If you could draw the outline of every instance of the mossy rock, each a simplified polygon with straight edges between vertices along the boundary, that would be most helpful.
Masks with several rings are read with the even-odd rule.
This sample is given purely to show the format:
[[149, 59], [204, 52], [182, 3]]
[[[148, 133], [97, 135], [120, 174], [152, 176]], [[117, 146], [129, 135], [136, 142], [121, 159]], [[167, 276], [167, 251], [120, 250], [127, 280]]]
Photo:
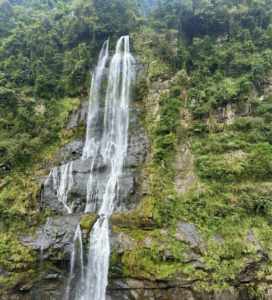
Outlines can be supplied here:
[[114, 212], [111, 216], [110, 220], [112, 225], [115, 226], [122, 228], [136, 229], [149, 230], [156, 228], [156, 224], [155, 220], [151, 217], [145, 217], [143, 214], [136, 211], [117, 211], [119, 212]]
[[89, 233], [91, 230], [94, 224], [99, 217], [99, 216], [94, 213], [87, 213], [82, 216], [82, 220], [80, 226], [82, 231], [85, 230]]

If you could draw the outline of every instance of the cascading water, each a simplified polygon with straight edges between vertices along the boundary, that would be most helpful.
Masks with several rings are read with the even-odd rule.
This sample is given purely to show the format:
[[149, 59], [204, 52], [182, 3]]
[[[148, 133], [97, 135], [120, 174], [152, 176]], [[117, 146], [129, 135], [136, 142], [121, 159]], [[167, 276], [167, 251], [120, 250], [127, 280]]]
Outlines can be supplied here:
[[89, 106], [87, 120], [86, 141], [83, 149], [83, 153], [82, 157], [83, 159], [96, 156], [100, 145], [99, 140], [97, 140], [96, 132], [97, 128], [93, 124], [97, 118], [100, 107], [99, 103], [100, 93], [102, 83], [102, 79], [105, 69], [106, 64], [109, 54], [108, 50], [109, 46], [109, 40], [104, 42], [104, 43], [99, 55], [98, 60], [98, 64], [93, 74], [92, 78], [92, 82], [89, 101]]
[[[93, 227], [90, 236], [87, 271], [86, 272], [85, 283], [80, 300], [101, 300], [105, 299], [110, 252], [109, 231], [109, 218], [116, 207], [119, 186], [118, 182], [119, 178], [122, 174], [123, 165], [127, 150], [127, 144], [129, 121], [129, 102], [130, 88], [133, 77], [133, 57], [130, 53], [129, 44], [129, 37], [125, 36], [120, 38], [117, 43], [116, 51], [111, 61], [110, 71], [108, 79], [104, 117], [104, 129], [102, 139], [98, 140], [90, 134], [92, 129], [87, 130], [86, 143], [83, 158], [90, 157], [94, 158], [92, 164], [97, 160], [106, 165], [108, 170], [104, 183], [97, 183], [94, 179], [94, 174], [91, 172], [88, 184], [88, 190], [86, 210], [98, 213], [100, 217]], [[108, 56], [108, 41], [104, 45], [100, 54], [98, 66], [93, 79], [91, 95], [94, 97], [90, 99], [90, 107], [88, 119], [88, 126], [90, 126], [96, 112], [99, 108], [98, 101], [98, 95], [101, 84], [103, 72]], [[120, 49], [124, 43], [124, 53]], [[92, 105], [96, 106], [92, 111]]]
[[67, 205], [68, 192], [72, 187], [74, 183], [73, 178], [72, 172], [73, 166], [73, 162], [70, 162], [66, 164], [59, 167], [54, 167], [56, 168], [51, 169], [49, 176], [44, 185], [46, 187], [49, 183], [51, 180], [53, 189], [57, 192], [57, 196], [58, 200], [62, 203], [66, 211], [66, 213], [70, 213], [72, 212], [71, 208]]
[[[68, 299], [70, 298], [71, 284], [72, 279], [76, 265], [76, 257], [79, 257], [79, 264], [78, 262], [79, 268], [79, 272], [77, 275], [77, 282], [79, 282], [80, 283], [83, 278], [83, 252], [82, 233], [80, 227], [80, 225], [78, 225], [75, 234], [74, 239], [74, 243], [71, 252], [71, 256], [70, 271], [68, 283], [67, 285], [64, 299]], [[80, 294], [80, 289], [77, 289], [75, 293], [76, 300], [78, 298]], [[78, 242], [78, 246], [77, 248], [77, 244]]]
[[[63, 300], [104, 300], [106, 296], [106, 291], [110, 252], [109, 229], [109, 218], [114, 211], [122, 208], [118, 202], [119, 182], [123, 175], [123, 167], [128, 145], [129, 111], [129, 103], [131, 83], [134, 78], [133, 57], [130, 53], [129, 44], [129, 36], [124, 36], [118, 40], [115, 53], [111, 59], [109, 53], [109, 39], [104, 43], [99, 55], [98, 62], [92, 77], [87, 124], [86, 139], [81, 160], [90, 163], [90, 173], [87, 185], [87, 195], [85, 213], [94, 212], [100, 216], [98, 220], [94, 225], [90, 233], [87, 265], [84, 270], [82, 234], [79, 223], [75, 232], [73, 244], [71, 248], [71, 262], [68, 283]], [[65, 165], [52, 169], [45, 186], [51, 186], [51, 190], [55, 193], [57, 200], [62, 203], [66, 214], [73, 213], [73, 204], [69, 207], [67, 201], [69, 192], [76, 183], [73, 178], [73, 161]], [[103, 168], [103, 180], [97, 178], [96, 168]], [[107, 80], [107, 87], [105, 92], [103, 80]], [[101, 97], [106, 91], [105, 103]], [[109, 70], [106, 66], [110, 60]]]

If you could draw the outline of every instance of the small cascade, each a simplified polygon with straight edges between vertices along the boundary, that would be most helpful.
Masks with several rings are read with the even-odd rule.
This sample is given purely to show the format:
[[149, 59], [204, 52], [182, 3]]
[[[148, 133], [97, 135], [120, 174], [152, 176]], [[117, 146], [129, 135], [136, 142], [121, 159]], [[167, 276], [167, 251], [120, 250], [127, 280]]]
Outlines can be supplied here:
[[44, 247], [46, 236], [47, 235], [46, 231], [50, 222], [50, 217], [47, 217], [45, 227], [44, 225], [43, 233], [43, 237], [42, 246], [40, 250], [40, 262], [43, 263], [43, 262], [44, 258], [43, 260]]
[[90, 174], [87, 185], [87, 198], [85, 212], [95, 211], [95, 202], [91, 203], [91, 201], [97, 193], [95, 186], [94, 188], [93, 170], [95, 162], [98, 157], [100, 148], [100, 140], [97, 133], [97, 129], [94, 124], [99, 117], [99, 112], [101, 109], [99, 101], [100, 99], [100, 94], [102, 83], [102, 79], [105, 72], [106, 63], [108, 59], [109, 55], [109, 40], [104, 42], [104, 43], [99, 55], [98, 64], [93, 74], [92, 78], [92, 82], [89, 101], [89, 107], [87, 121], [86, 141], [84, 146], [83, 151], [82, 159], [92, 158], [91, 169]]
[[89, 101], [89, 107], [87, 121], [86, 141], [83, 149], [83, 153], [82, 158], [85, 159], [91, 157], [96, 157], [99, 149], [100, 144], [96, 133], [98, 129], [94, 125], [98, 117], [99, 112], [100, 108], [99, 102], [102, 83], [102, 79], [104, 74], [106, 63], [109, 56], [109, 40], [105, 41], [101, 50], [99, 54], [98, 60], [98, 64], [92, 76], [92, 81], [90, 94]]
[[[40, 250], [39, 261], [41, 265], [41, 270], [43, 270], [44, 264], [44, 247], [47, 234], [47, 232], [46, 232], [50, 223], [50, 217], [47, 217], [46, 222], [43, 229], [42, 241], [42, 245]], [[35, 299], [38, 300], [42, 300], [42, 292], [41, 294], [42, 289], [41, 282], [39, 284], [39, 289], [40, 290], [36, 291]]]
[[[69, 300], [71, 296], [71, 290], [72, 288], [71, 286], [76, 266], [79, 271], [77, 274], [77, 278], [76, 279], [77, 283], [80, 283], [83, 279], [83, 249], [82, 234], [80, 226], [80, 224], [78, 224], [74, 237], [73, 244], [71, 251], [70, 272], [68, 282], [65, 293], [65, 295], [64, 299]], [[79, 299], [78, 298], [81, 292], [80, 289], [81, 285], [77, 285], [75, 293], [75, 299]]]
[[53, 189], [58, 192], [57, 193], [57, 197], [59, 202], [63, 203], [66, 213], [72, 213], [72, 204], [70, 208], [67, 204], [67, 202], [68, 194], [74, 183], [72, 172], [73, 168], [73, 162], [70, 162], [66, 164], [59, 167], [56, 167], [52, 169], [46, 182], [45, 183], [45, 187], [48, 183], [49, 179], [51, 179], [53, 183]]
[[[46, 236], [47, 235], [46, 231], [49, 225], [50, 221], [50, 217], [48, 217], [47, 216], [45, 225], [43, 229], [43, 233], [42, 246], [40, 250], [40, 261], [43, 265], [43, 259], [44, 247]], [[46, 186], [47, 186], [50, 179], [51, 178], [52, 170], [51, 170], [50, 174], [44, 184]], [[43, 197], [43, 192], [41, 195], [41, 200]]]

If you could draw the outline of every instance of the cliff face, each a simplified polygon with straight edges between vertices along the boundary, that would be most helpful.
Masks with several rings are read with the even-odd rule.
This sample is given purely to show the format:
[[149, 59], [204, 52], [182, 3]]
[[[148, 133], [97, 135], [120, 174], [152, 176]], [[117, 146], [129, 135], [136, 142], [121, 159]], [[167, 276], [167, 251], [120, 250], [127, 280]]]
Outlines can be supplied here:
[[[229, 239], [216, 234], [209, 239], [201, 234], [193, 222], [177, 221], [174, 228], [170, 223], [160, 224], [154, 215], [149, 213], [148, 204], [152, 195], [152, 171], [150, 167], [154, 154], [141, 120], [154, 117], [151, 124], [158, 122], [158, 110], [161, 96], [170, 90], [174, 77], [159, 78], [151, 82], [146, 97], [146, 108], [131, 108], [130, 115], [129, 148], [124, 170], [124, 177], [120, 191], [121, 202], [125, 204], [127, 211], [116, 211], [111, 217], [111, 258], [108, 279], [107, 300], [120, 300], [124, 299], [139, 300], [152, 299], [175, 300], [229, 300], [270, 299], [270, 289], [266, 290], [266, 296], [254, 297], [251, 286], [264, 282], [259, 273], [267, 268], [269, 259], [269, 247], [260, 242], [251, 229], [246, 230], [242, 239], [242, 256], [238, 260], [242, 263], [235, 276], [227, 281], [229, 290], [210, 291], [206, 287], [214, 284], [213, 267], [207, 259], [213, 257], [211, 250], [215, 249], [222, 262], [231, 264], [233, 258], [224, 257], [224, 248]], [[42, 186], [39, 207], [42, 213], [47, 215], [47, 223], [38, 227], [34, 233], [20, 236], [22, 244], [39, 254], [37, 258], [37, 278], [23, 278], [15, 284], [1, 289], [1, 299], [63, 299], [70, 271], [71, 250], [74, 244], [74, 236], [78, 223], [81, 223], [82, 235], [86, 255], [88, 247], [90, 230], [99, 217], [94, 214], [83, 214], [86, 201], [86, 187], [90, 167], [87, 161], [84, 165], [80, 159], [84, 140], [77, 138], [61, 148], [58, 153], [54, 153], [55, 161], [49, 160], [39, 170], [48, 170], [57, 165], [72, 162], [72, 172], [75, 186], [69, 191], [68, 201], [74, 201], [73, 214], [65, 214], [65, 208], [58, 198], [52, 182], [51, 174], [36, 177], [36, 182]], [[174, 158], [172, 162], [175, 173], [172, 184], [177, 194], [184, 195], [193, 189], [201, 196], [205, 187], [196, 174], [194, 164], [196, 157], [190, 149], [190, 138], [177, 144]], [[77, 127], [81, 122], [86, 123], [86, 105], [83, 101], [79, 110], [71, 116], [67, 126], [67, 130]], [[227, 110], [232, 112], [227, 114], [222, 110], [216, 110], [215, 115], [223, 122], [230, 122], [228, 115], [233, 115], [231, 122], [242, 116], [235, 114], [235, 107]], [[190, 115], [181, 113], [180, 118], [185, 129], [191, 121]], [[96, 172], [99, 180], [103, 180], [105, 169], [100, 165]], [[236, 151], [230, 155], [241, 158], [245, 155], [243, 151]], [[250, 110], [245, 104], [245, 116], [249, 116]], [[171, 199], [164, 198], [166, 206]], [[183, 177], [179, 176], [180, 172], [184, 172]], [[77, 276], [77, 268], [73, 276]]]
[[[86, 267], [88, 249], [91, 245], [90, 232], [104, 217], [94, 213], [84, 213], [88, 201], [87, 193], [91, 173], [94, 187], [103, 185], [109, 174], [108, 165], [90, 157], [82, 160], [88, 111], [87, 99], [90, 89], [90, 68], [96, 66], [98, 52], [103, 42], [111, 35], [108, 44], [111, 58], [114, 53], [117, 36], [130, 34], [132, 52], [135, 56], [134, 67], [139, 75], [133, 82], [129, 115], [128, 148], [123, 167], [116, 204], [116, 211], [110, 216], [110, 259], [108, 275], [107, 300], [179, 300], [272, 300], [271, 282], [272, 232], [272, 148], [271, 144], [272, 100], [272, 43], [271, 4], [269, 0], [257, 1], [185, 1], [161, 0], [148, 16], [142, 17], [143, 8], [137, 0], [124, 1], [122, 6], [119, 0], [60, 2], [27, 0], [22, 2], [15, 0], [2, 4], [0, 10], [0, 299], [37, 300], [48, 299], [63, 300], [68, 286], [74, 299], [82, 264]], [[101, 107], [93, 123], [95, 137], [102, 137], [105, 111], [105, 97], [110, 58], [107, 62], [99, 99]], [[142, 1], [147, 12], [154, 7], [154, 1]], [[79, 227], [81, 231], [80, 237], [74, 238]], [[78, 255], [72, 264], [73, 251]]]

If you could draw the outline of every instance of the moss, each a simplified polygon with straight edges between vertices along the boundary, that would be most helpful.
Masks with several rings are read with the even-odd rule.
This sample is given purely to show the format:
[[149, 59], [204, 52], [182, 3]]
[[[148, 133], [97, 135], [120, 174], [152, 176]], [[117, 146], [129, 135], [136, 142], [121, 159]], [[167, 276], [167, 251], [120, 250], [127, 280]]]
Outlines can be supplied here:
[[89, 214], [85, 214], [82, 216], [81, 225], [80, 223], [81, 230], [87, 230], [88, 234], [90, 232], [94, 224], [98, 218], [98, 215], [97, 215], [93, 213], [87, 213]]
[[113, 253], [110, 258], [110, 265], [115, 265], [120, 259], [120, 257], [118, 255], [118, 248], [119, 247], [115, 246]]
[[47, 206], [45, 209], [45, 214], [47, 215], [51, 215], [51, 211], [50, 207]]
[[127, 268], [126, 266], [122, 266], [123, 276], [126, 277], [133, 277], [133, 275], [134, 275], [132, 271]]

